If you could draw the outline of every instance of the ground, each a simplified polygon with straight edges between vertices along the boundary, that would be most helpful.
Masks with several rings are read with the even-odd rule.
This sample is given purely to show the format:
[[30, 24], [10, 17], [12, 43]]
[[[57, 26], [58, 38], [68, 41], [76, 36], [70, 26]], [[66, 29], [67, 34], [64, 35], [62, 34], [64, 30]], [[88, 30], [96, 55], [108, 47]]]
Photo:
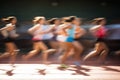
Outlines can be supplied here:
[[87, 61], [86, 63], [82, 63], [81, 66], [77, 67], [71, 63], [73, 62], [72, 60], [68, 60], [67, 62], [69, 66], [68, 68], [60, 68], [60, 65], [58, 61], [52, 58], [49, 60], [53, 63], [49, 64], [42, 64], [42, 63], [37, 57], [35, 60], [24, 62], [26, 61], [15, 61], [17, 62], [13, 65], [6, 63], [8, 62], [1, 61], [0, 68], [0, 80], [120, 80], [120, 64], [119, 60], [114, 58], [115, 59], [108, 59], [105, 64], [98, 64], [97, 65], [96, 60]]

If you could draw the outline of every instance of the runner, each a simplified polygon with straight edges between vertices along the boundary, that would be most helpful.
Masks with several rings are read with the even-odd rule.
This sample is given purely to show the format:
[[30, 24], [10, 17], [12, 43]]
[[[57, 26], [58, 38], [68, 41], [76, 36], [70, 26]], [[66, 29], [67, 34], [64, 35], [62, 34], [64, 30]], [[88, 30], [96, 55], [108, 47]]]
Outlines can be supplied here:
[[3, 20], [3, 22], [7, 23], [5, 27], [1, 28], [0, 30], [4, 38], [4, 40], [3, 40], [5, 44], [6, 48], [6, 52], [2, 55], [0, 56], [0, 60], [1, 58], [10, 57], [10, 63], [13, 64], [14, 64], [16, 58], [17, 52], [20, 50], [18, 50], [16, 45], [15, 44], [15, 39], [19, 36], [16, 32], [16, 26], [15, 28], [17, 21], [16, 17], [12, 16], [9, 17], [1, 19]]
[[95, 35], [97, 39], [94, 50], [87, 55], [85, 56], [84, 61], [85, 61], [90, 58], [95, 56], [99, 55], [99, 57], [98, 62], [103, 63], [104, 63], [104, 62], [109, 51], [109, 50], [106, 44], [105, 43], [105, 39], [104, 38], [106, 34], [105, 23], [106, 25], [106, 19], [104, 18], [97, 18], [93, 20], [93, 24], [94, 24], [96, 25], [89, 30]]
[[[35, 17], [33, 21], [35, 25], [27, 31], [32, 35], [33, 35], [33, 40], [32, 38], [33, 42], [33, 50], [28, 53], [27, 55], [23, 55], [23, 59], [26, 60], [27, 60], [34, 56], [40, 52], [41, 49], [43, 53], [43, 55], [42, 53], [43, 63], [47, 63], [48, 53], [49, 55], [49, 53], [54, 51], [54, 49], [48, 49], [48, 48], [43, 42], [43, 41], [45, 38], [45, 33], [46, 35], [44, 27], [45, 28], [46, 27], [45, 23], [46, 21], [45, 17], [41, 16], [37, 16], [39, 17]], [[46, 37], [47, 38], [51, 38], [54, 36], [51, 34], [50, 33], [48, 37]]]

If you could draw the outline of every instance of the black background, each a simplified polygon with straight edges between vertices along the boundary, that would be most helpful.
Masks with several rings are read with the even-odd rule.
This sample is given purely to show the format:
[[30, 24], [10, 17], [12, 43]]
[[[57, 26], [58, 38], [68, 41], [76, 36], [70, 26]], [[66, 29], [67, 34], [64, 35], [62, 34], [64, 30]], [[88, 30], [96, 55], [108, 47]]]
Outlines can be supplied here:
[[91, 19], [97, 17], [105, 17], [109, 20], [120, 20], [120, 7], [119, 0], [0, 0], [0, 18], [1, 18], [13, 15], [14, 16], [15, 16], [21, 21], [28, 21], [32, 20], [34, 16], [36, 16], [40, 15], [44, 16], [48, 18], [55, 17], [61, 17], [65, 16], [74, 15], [84, 18]]

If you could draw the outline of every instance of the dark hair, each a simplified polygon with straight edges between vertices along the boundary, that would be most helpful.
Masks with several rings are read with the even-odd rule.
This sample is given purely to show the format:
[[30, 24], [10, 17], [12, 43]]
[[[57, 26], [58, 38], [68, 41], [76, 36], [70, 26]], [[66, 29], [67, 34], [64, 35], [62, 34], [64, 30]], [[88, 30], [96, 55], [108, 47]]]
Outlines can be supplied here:
[[77, 18], [76, 16], [69, 16], [70, 22], [71, 22]]
[[63, 17], [62, 20], [64, 22], [71, 22], [77, 18], [76, 16], [70, 16], [68, 17]]
[[9, 22], [9, 23], [13, 20], [17, 18], [14, 16], [10, 16], [6, 18], [3, 18], [2, 21], [5, 22]]
[[61, 18], [62, 22], [70, 22], [69, 17], [63, 17]]
[[96, 18], [92, 20], [92, 23], [98, 25], [104, 20], [107, 20], [104, 18]]
[[51, 24], [55, 24], [55, 21], [60, 19], [58, 18], [53, 18], [47, 21], [49, 22], [47, 23]]

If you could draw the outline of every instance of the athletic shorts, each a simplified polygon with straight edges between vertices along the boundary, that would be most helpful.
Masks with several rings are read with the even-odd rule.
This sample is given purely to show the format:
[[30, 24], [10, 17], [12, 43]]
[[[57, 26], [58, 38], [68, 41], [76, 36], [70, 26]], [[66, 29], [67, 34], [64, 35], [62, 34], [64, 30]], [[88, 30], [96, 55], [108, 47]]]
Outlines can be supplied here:
[[64, 36], [60, 35], [58, 37], [57, 35], [57, 40], [63, 42], [73, 42], [74, 40], [74, 38], [68, 36]]

